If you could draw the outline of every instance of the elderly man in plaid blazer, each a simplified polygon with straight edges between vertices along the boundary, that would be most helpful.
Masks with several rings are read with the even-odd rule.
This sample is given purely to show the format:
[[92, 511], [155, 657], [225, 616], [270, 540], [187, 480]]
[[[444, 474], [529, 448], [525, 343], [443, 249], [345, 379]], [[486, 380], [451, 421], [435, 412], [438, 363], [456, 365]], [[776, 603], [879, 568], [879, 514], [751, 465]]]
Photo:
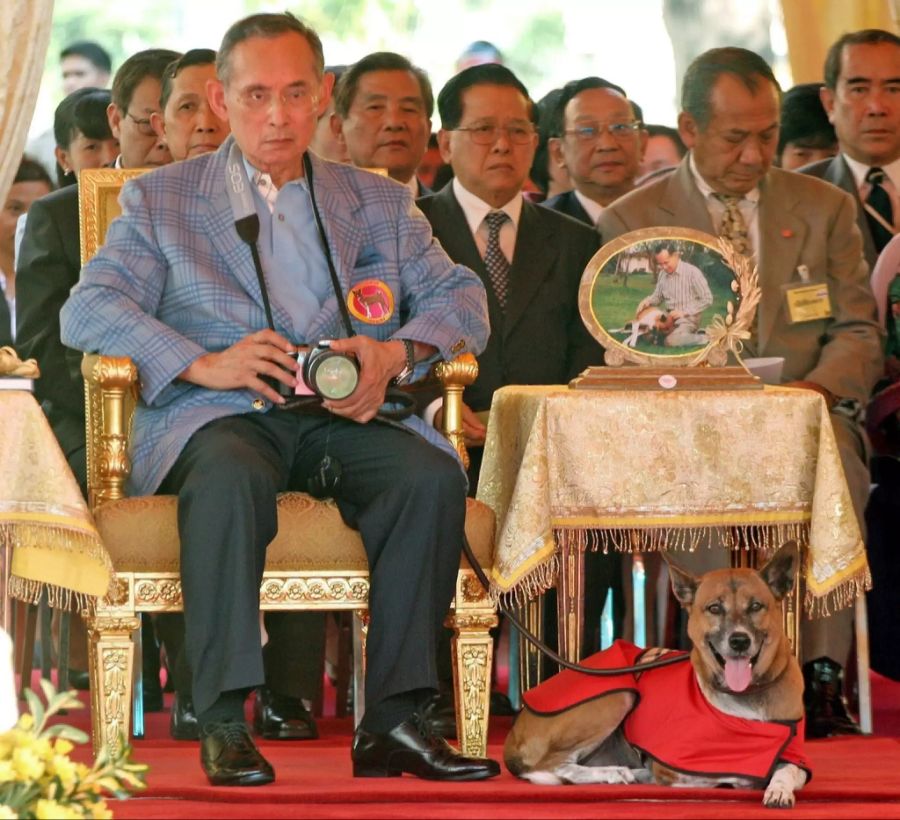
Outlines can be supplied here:
[[[63, 341], [76, 349], [133, 357], [141, 373], [141, 400], [134, 419], [132, 492], [178, 494], [187, 651], [201, 736], [201, 765], [215, 785], [251, 785], [272, 782], [274, 770], [258, 751], [242, 719], [245, 694], [264, 680], [258, 624], [258, 596], [267, 545], [277, 532], [275, 495], [323, 474], [346, 522], [360, 530], [369, 557], [371, 582], [365, 717], [354, 739], [352, 758], [356, 776], [386, 776], [405, 772], [432, 779], [477, 780], [500, 773], [495, 761], [462, 757], [429, 731], [417, 712], [436, 687], [434, 639], [452, 596], [459, 561], [465, 511], [465, 479], [459, 463], [439, 437], [415, 420], [393, 426], [375, 418], [390, 381], [426, 370], [432, 359], [483, 350], [488, 333], [485, 291], [476, 275], [446, 257], [405, 187], [365, 171], [328, 163], [306, 153], [317, 119], [329, 102], [331, 87], [317, 34], [288, 14], [260, 14], [239, 21], [226, 32], [217, 61], [218, 80], [209, 86], [210, 104], [231, 123], [232, 135], [216, 153], [164, 168], [127, 183], [122, 194], [123, 215], [110, 226], [107, 243], [85, 268], [61, 315]], [[350, 397], [323, 401], [324, 414], [282, 412], [283, 393], [298, 384], [296, 346], [334, 338], [333, 350], [357, 357], [360, 383]], [[354, 334], [346, 338], [338, 299], [348, 305]], [[328, 266], [332, 265], [340, 291], [337, 295]]]

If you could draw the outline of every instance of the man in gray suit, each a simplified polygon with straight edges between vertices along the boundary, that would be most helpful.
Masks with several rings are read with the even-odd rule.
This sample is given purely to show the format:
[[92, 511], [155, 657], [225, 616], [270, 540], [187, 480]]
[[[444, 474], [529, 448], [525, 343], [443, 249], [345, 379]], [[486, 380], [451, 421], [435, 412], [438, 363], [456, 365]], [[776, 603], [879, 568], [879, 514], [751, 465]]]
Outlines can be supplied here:
[[872, 269], [879, 254], [900, 225], [900, 37], [888, 31], [869, 29], [844, 35], [830, 47], [824, 67], [825, 86], [821, 92], [822, 101], [837, 134], [840, 152], [837, 156], [802, 168], [801, 172], [824, 179], [850, 193], [857, 204], [857, 222], [863, 237], [866, 260]]
[[[762, 293], [756, 331], [748, 346], [755, 355], [784, 356], [783, 382], [820, 393], [831, 410], [831, 419], [857, 515], [861, 522], [869, 488], [865, 445], [858, 412], [882, 369], [881, 339], [852, 197], [819, 180], [771, 167], [778, 139], [779, 86], [768, 65], [754, 53], [736, 47], [710, 50], [693, 61], [684, 78], [679, 131], [690, 151], [672, 175], [637, 190], [608, 207], [601, 216], [600, 232], [607, 241], [631, 230], [653, 226], [688, 227], [719, 235], [725, 223], [742, 228], [730, 233], [734, 239], [741, 235], [758, 264]], [[804, 623], [802, 650], [807, 687], [807, 736], [859, 732], [846, 711], [838, 687], [849, 650], [852, 631], [851, 613], [846, 610]], [[827, 285], [828, 298], [821, 303], [821, 317], [791, 323], [784, 289], [808, 283]]]
[[[437, 244], [407, 189], [371, 173], [319, 160], [306, 150], [332, 90], [318, 35], [290, 14], [257, 14], [236, 23], [227, 31], [217, 56], [218, 80], [207, 86], [213, 110], [230, 123], [232, 134], [218, 151], [153, 172], [123, 186], [122, 211], [61, 312], [62, 342], [78, 349], [132, 357], [141, 373], [141, 396], [134, 414], [131, 492], [177, 494], [187, 653], [201, 737], [201, 765], [213, 785], [257, 785], [272, 782], [275, 772], [256, 747], [242, 718], [246, 692], [264, 682], [257, 607], [266, 551], [277, 530], [276, 493], [303, 488], [334, 499], [345, 521], [359, 530], [370, 562], [370, 584], [365, 716], [354, 738], [352, 757], [355, 776], [390, 776], [405, 772], [432, 779], [472, 780], [500, 774], [495, 761], [462, 757], [429, 731], [417, 711], [437, 687], [434, 640], [451, 601], [460, 558], [465, 512], [465, 478], [449, 442], [417, 419], [398, 425], [376, 418], [388, 385], [425, 373], [433, 359], [482, 350], [489, 332], [484, 288], [471, 271], [452, 263]], [[287, 402], [302, 385], [297, 348], [332, 339], [331, 352], [356, 358], [359, 382], [349, 396], [325, 399], [310, 412], [289, 412]], [[359, 293], [378, 298], [375, 316], [356, 301]]]

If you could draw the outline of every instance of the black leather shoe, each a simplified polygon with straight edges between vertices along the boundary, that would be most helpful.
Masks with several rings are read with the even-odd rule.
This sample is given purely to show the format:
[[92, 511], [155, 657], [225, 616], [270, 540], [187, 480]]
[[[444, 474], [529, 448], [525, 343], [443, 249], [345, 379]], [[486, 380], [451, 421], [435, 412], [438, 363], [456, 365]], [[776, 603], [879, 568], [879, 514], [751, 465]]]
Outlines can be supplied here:
[[841, 735], [861, 735], [861, 729], [848, 712], [846, 701], [842, 694], [843, 682], [843, 672], [840, 665], [825, 657], [804, 664], [803, 671], [805, 684], [804, 695], [804, 702], [806, 717], [806, 726], [805, 735], [807, 739], [823, 738]]
[[264, 785], [274, 781], [275, 777], [273, 768], [258, 750], [247, 727], [243, 722], [228, 721], [209, 725], [200, 732], [201, 765], [210, 783], [216, 786], [247, 786]]
[[193, 741], [199, 739], [199, 725], [192, 701], [176, 692], [174, 696], [170, 717], [169, 732], [171, 737], [175, 740]]
[[387, 733], [373, 734], [359, 728], [355, 734], [351, 753], [354, 777], [393, 777], [406, 773], [430, 780], [469, 781], [486, 779], [500, 774], [500, 765], [492, 759], [466, 757], [458, 753], [430, 729], [429, 724], [417, 713]]
[[300, 699], [277, 694], [264, 686], [257, 689], [254, 707], [254, 729], [259, 736], [271, 740], [305, 740], [319, 738], [315, 721]]

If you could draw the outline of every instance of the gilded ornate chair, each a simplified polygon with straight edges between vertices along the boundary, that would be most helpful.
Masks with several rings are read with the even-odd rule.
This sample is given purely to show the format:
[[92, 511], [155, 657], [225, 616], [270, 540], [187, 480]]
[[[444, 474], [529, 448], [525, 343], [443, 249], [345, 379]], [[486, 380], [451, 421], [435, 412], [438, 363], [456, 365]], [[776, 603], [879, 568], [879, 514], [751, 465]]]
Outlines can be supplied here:
[[[137, 397], [137, 371], [130, 359], [86, 354], [81, 368], [86, 381], [89, 502], [115, 570], [114, 588], [88, 620], [93, 742], [95, 750], [116, 746], [130, 733], [135, 632], [139, 626], [138, 612], [168, 612], [182, 609], [176, 512], [177, 500], [174, 496], [125, 497], [123, 486], [129, 471], [128, 438], [131, 414]], [[269, 547], [259, 601], [262, 610], [352, 610], [360, 621], [355, 686], [359, 716], [367, 596], [369, 588], [367, 560], [359, 534], [344, 524], [335, 504], [292, 491], [278, 497], [279, 533]], [[498, 623], [494, 606], [463, 557], [447, 625], [453, 629], [452, 654], [458, 735], [464, 754], [485, 755], [493, 644], [488, 630]], [[118, 213], [117, 195], [125, 180], [141, 172], [99, 169], [81, 172], [80, 181], [81, 251], [83, 262], [89, 260], [104, 239], [108, 224]], [[444, 387], [444, 431], [462, 455], [461, 392], [477, 376], [477, 363], [471, 355], [437, 365], [436, 372]], [[465, 529], [478, 561], [488, 570], [493, 560], [494, 515], [487, 506], [469, 499]]]

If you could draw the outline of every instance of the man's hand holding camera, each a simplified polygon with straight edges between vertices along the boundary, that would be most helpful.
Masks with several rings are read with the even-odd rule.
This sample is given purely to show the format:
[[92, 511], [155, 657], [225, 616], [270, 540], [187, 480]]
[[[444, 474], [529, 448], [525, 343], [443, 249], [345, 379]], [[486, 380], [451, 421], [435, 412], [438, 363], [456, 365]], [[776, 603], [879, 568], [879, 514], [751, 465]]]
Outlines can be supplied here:
[[298, 368], [295, 345], [271, 329], [265, 329], [249, 335], [222, 351], [201, 356], [179, 375], [180, 379], [211, 389], [222, 390], [248, 388], [277, 404], [283, 404], [285, 400], [263, 377], [271, 377], [292, 389], [296, 384], [296, 372]]
[[[401, 372], [406, 364], [406, 348], [401, 340], [378, 341], [362, 335], [352, 337], [332, 341], [330, 347], [332, 351], [355, 356], [360, 367], [359, 382], [353, 393], [343, 400], [324, 400], [323, 407], [336, 414], [364, 424], [375, 417], [384, 402], [386, 390], [391, 379]], [[433, 347], [415, 342], [416, 360], [427, 358], [435, 351]]]

